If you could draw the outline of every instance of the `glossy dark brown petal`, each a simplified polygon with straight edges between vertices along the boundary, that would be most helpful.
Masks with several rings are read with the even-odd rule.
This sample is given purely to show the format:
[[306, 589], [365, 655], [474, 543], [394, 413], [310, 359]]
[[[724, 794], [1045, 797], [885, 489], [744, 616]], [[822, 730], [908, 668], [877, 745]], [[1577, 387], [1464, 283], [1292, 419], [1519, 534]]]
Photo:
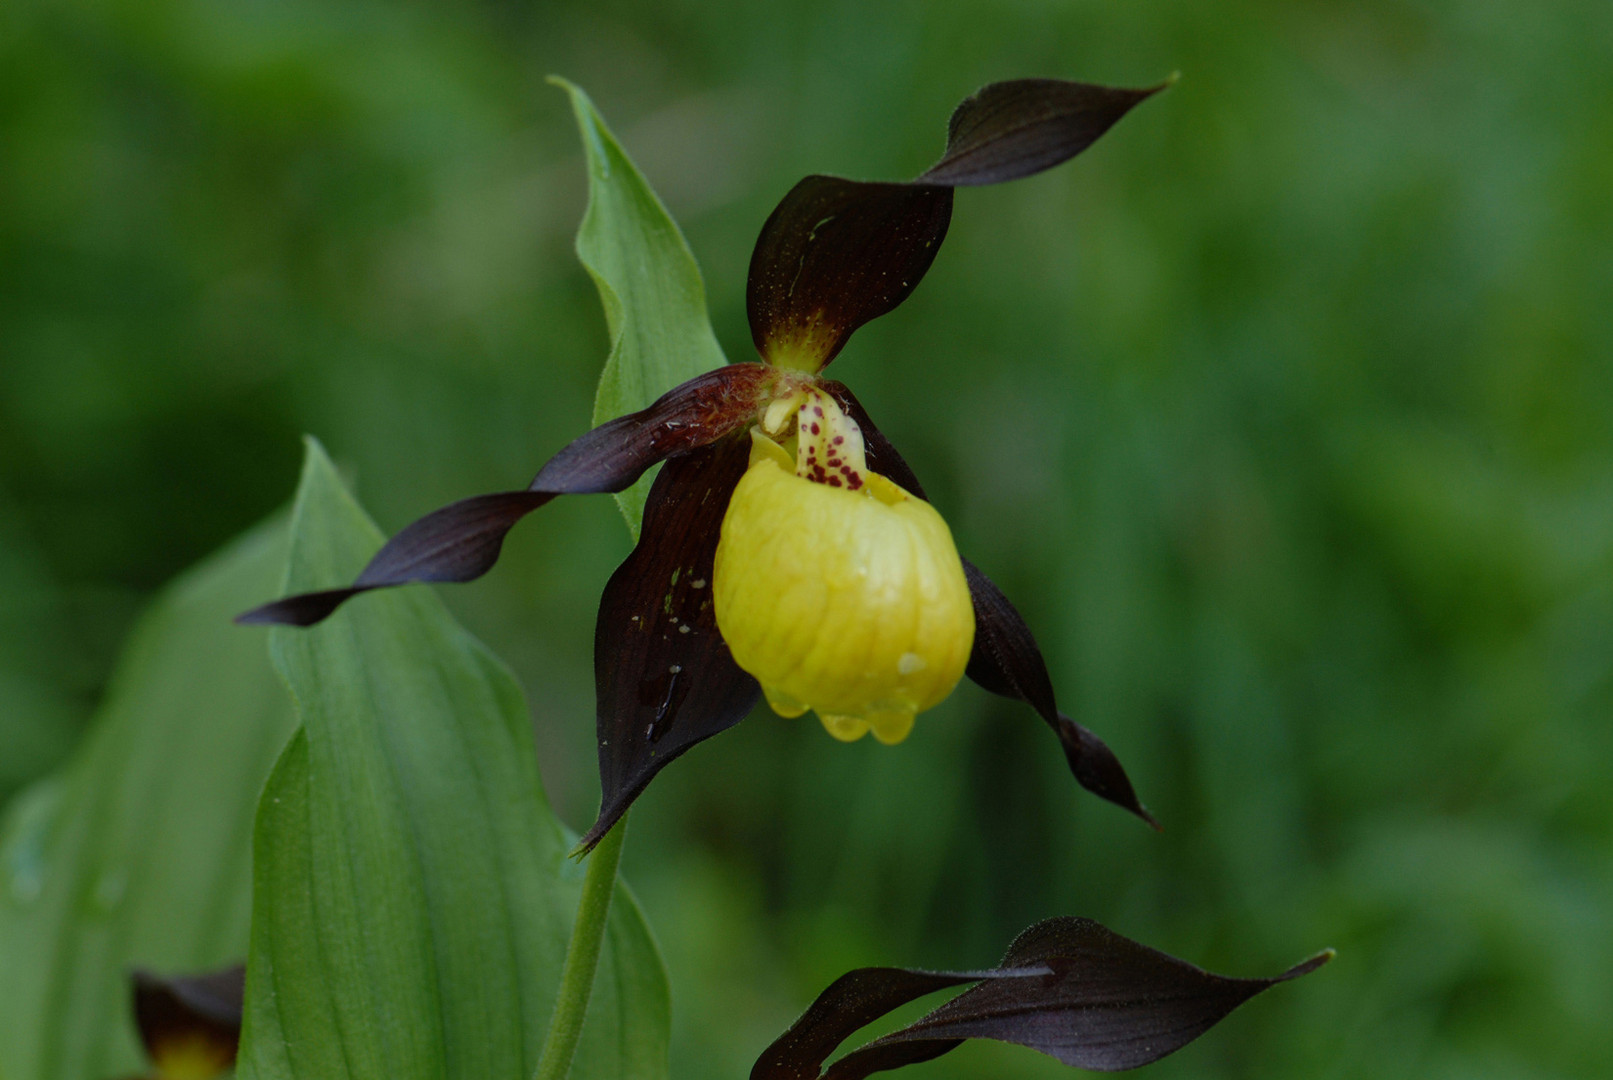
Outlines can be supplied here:
[[801, 180], [782, 200], [764, 224], [751, 259], [747, 289], [747, 310], [756, 349], [770, 363], [818, 371], [832, 360], [855, 329], [901, 304], [928, 270], [951, 221], [952, 189], [940, 186], [866, 182], [816, 175]]
[[610, 579], [602, 595], [595, 637], [598, 754], [603, 797], [599, 817], [580, 843], [585, 850], [598, 842], [661, 768], [695, 744], [739, 723], [759, 700], [760, 684], [736, 665], [718, 629], [712, 599], [713, 562], [722, 520], [731, 495], [749, 461], [749, 439], [737, 436], [667, 462], [648, 497], [640, 542]]
[[1023, 618], [989, 578], [965, 558], [963, 566], [973, 600], [976, 623], [975, 642], [965, 673], [985, 690], [1029, 703], [1057, 735], [1073, 775], [1085, 789], [1133, 813], [1155, 829], [1161, 826], [1141, 803], [1119, 759], [1099, 737], [1058, 710], [1042, 653]]
[[[1058, 710], [1043, 656], [1026, 623], [1005, 596], [978, 568], [965, 558], [962, 565], [971, 591], [976, 621], [976, 635], [966, 674], [985, 690], [1029, 703], [1057, 735], [1072, 773], [1083, 788], [1137, 815], [1158, 830], [1159, 824], [1140, 802], [1126, 773], [1116, 756], [1099, 737]], [[927, 498], [918, 479], [897, 450], [879, 430], [852, 392], [840, 382], [827, 380], [821, 385], [862, 429], [869, 468], [921, 498]]]
[[527, 489], [475, 496], [436, 510], [406, 527], [384, 545], [351, 586], [296, 595], [267, 603], [236, 618], [239, 623], [309, 626], [325, 619], [344, 601], [367, 590], [413, 583], [460, 583], [477, 579], [497, 562], [506, 535], [522, 518], [560, 494], [622, 492], [657, 462], [693, 451], [748, 423], [776, 373], [760, 363], [747, 363], [718, 368], [679, 385], [644, 410], [599, 425], [564, 448], [542, 468]]
[[[1089, 919], [1062, 917], [1035, 924], [1016, 939], [998, 969], [974, 973], [930, 973], [888, 968], [859, 969], [838, 980], [758, 1061], [751, 1080], [813, 1080], [832, 1046], [871, 1019], [866, 1002], [893, 1008], [928, 992], [967, 981], [977, 984], [912, 1024], [872, 1042], [840, 1059], [823, 1074], [826, 1080], [859, 1080], [872, 1074], [940, 1056], [970, 1038], [986, 1038], [1030, 1047], [1074, 1067], [1103, 1071], [1133, 1068], [1158, 1060], [1198, 1037], [1247, 999], [1276, 984], [1311, 972], [1332, 958], [1329, 950], [1272, 978], [1244, 979], [1219, 976], [1120, 936]], [[858, 991], [850, 996], [842, 988], [850, 982]]]
[[960, 104], [950, 118], [946, 151], [940, 161], [920, 176], [920, 181], [960, 186], [994, 184], [1028, 176], [1062, 163], [1086, 149], [1137, 104], [1168, 86], [1167, 82], [1145, 89], [1116, 88], [1054, 79], [1024, 79], [989, 84]]
[[932, 264], [950, 223], [954, 186], [991, 184], [1021, 178], [1062, 163], [1088, 147], [1137, 103], [1164, 87], [1127, 90], [1049, 79], [992, 83], [961, 103], [951, 117], [945, 154], [937, 164], [912, 182], [863, 182], [821, 175], [807, 176], [787, 194], [765, 222], [752, 255], [747, 290], [747, 311], [756, 348], [766, 361], [814, 372], [830, 363], [858, 327], [894, 309], [908, 297]]
[[244, 985], [244, 967], [239, 965], [218, 971], [192, 976], [163, 978], [142, 970], [133, 973], [133, 1006], [137, 1028], [148, 1055], [160, 1074], [168, 1056], [184, 1052], [187, 1061], [200, 1057], [216, 1062], [219, 1074], [233, 1066], [240, 1034]]

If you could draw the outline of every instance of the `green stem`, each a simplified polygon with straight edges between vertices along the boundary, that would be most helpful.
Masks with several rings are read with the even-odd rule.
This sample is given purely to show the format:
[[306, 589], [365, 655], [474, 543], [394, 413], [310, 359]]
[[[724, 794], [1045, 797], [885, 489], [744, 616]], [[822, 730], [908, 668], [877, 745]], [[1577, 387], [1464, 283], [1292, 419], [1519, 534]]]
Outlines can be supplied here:
[[614, 893], [626, 826], [626, 814], [607, 832], [589, 856], [576, 919], [563, 968], [558, 997], [534, 1080], [564, 1080], [569, 1072], [587, 1012], [603, 941], [610, 904]]

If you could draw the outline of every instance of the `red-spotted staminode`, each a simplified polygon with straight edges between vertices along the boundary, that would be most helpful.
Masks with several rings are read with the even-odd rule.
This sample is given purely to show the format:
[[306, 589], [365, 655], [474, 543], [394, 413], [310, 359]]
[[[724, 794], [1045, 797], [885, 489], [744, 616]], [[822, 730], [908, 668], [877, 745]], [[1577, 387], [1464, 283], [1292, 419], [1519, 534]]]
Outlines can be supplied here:
[[467, 498], [417, 520], [388, 542], [350, 586], [280, 599], [240, 616], [242, 622], [312, 626], [359, 592], [408, 582], [469, 582], [491, 568], [512, 525], [557, 495], [623, 491], [656, 462], [665, 462], [646, 503], [640, 541], [604, 588], [596, 630], [595, 657], [602, 809], [582, 844], [597, 843], [662, 767], [691, 746], [743, 720], [764, 693], [775, 712], [792, 717], [813, 708], [832, 735], [851, 740], [870, 732], [888, 744], [905, 739], [917, 713], [941, 701], [964, 673], [989, 691], [1028, 702], [1056, 733], [1079, 783], [1149, 821], [1117, 759], [1097, 737], [1059, 712], [1041, 653], [1020, 616], [992, 582], [962, 558], [913, 473], [844, 385], [820, 376], [854, 331], [905, 301], [932, 264], [951, 219], [954, 188], [1017, 180], [1076, 156], [1157, 87], [1132, 91], [1043, 78], [990, 84], [956, 108], [941, 161], [911, 182], [862, 182], [814, 174], [794, 186], [764, 224], [750, 263], [746, 308], [760, 362], [731, 364], [684, 382], [643, 410], [602, 424], [555, 454], [526, 489]]

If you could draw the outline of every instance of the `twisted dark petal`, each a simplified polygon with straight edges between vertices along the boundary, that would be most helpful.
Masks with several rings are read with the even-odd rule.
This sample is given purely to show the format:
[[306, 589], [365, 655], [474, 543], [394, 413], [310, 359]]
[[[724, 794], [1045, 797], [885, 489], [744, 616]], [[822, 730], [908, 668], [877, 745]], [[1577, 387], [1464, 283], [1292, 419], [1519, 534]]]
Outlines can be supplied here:
[[717, 627], [712, 596], [713, 563], [722, 521], [730, 496], [749, 463], [749, 439], [734, 437], [669, 461], [650, 490], [639, 544], [609, 580], [602, 596], [595, 636], [598, 753], [603, 798], [599, 817], [580, 843], [585, 850], [597, 843], [662, 767], [694, 745], [739, 723], [760, 698], [760, 684], [736, 665]]
[[950, 222], [953, 195], [950, 187], [856, 181], [814, 174], [801, 180], [782, 200], [764, 224], [751, 259], [747, 289], [747, 311], [756, 348], [767, 361], [816, 370], [828, 364], [858, 327], [895, 308], [910, 294], [932, 264]]
[[546, 463], [529, 486], [530, 491], [558, 494], [615, 493], [626, 489], [654, 464], [710, 444], [752, 420], [763, 395], [777, 378], [777, 373], [763, 364], [751, 362], [720, 367], [680, 384], [645, 409], [601, 424], [572, 442]]
[[384, 545], [351, 586], [291, 596], [265, 604], [236, 618], [238, 623], [307, 626], [323, 621], [344, 601], [371, 589], [414, 583], [464, 583], [480, 577], [497, 562], [506, 535], [523, 518], [558, 495], [623, 491], [656, 462], [699, 449], [749, 421], [765, 388], [777, 375], [761, 363], [747, 363], [718, 368], [679, 385], [644, 410], [599, 425], [564, 448], [544, 466], [527, 489], [474, 496], [434, 511], [404, 528]]
[[961, 103], [950, 119], [946, 152], [937, 164], [912, 182], [863, 182], [821, 175], [807, 176], [786, 195], [764, 224], [752, 255], [747, 288], [747, 312], [755, 345], [764, 360], [814, 372], [830, 363], [856, 329], [903, 303], [933, 263], [950, 222], [954, 186], [991, 184], [1024, 177], [1059, 164], [1084, 150], [1137, 103], [1164, 87], [1130, 91], [1048, 78], [992, 83]]
[[139, 969], [133, 973], [133, 1005], [137, 1029], [151, 1061], [160, 1064], [170, 1048], [189, 1043], [201, 1043], [213, 1050], [216, 1058], [226, 1065], [234, 1061], [241, 1028], [244, 990], [244, 966], [238, 965], [218, 971], [192, 976], [163, 978]]
[[1041, 651], [1024, 620], [1002, 592], [975, 566], [965, 558], [962, 563], [974, 604], [976, 626], [974, 647], [965, 674], [987, 691], [1029, 703], [1057, 735], [1073, 775], [1084, 789], [1133, 813], [1157, 830], [1161, 826], [1141, 803], [1119, 759], [1099, 737], [1057, 709], [1052, 685]]
[[919, 181], [959, 186], [992, 184], [1022, 178], [1055, 166], [1085, 150], [1137, 104], [1168, 86], [1167, 82], [1145, 89], [1122, 89], [1054, 79], [1025, 79], [989, 84], [960, 104], [949, 121], [947, 149], [940, 161], [920, 176]]
[[290, 596], [261, 606], [236, 617], [241, 624], [278, 624], [307, 627], [324, 620], [349, 598], [372, 589], [410, 583], [456, 583], [474, 580], [496, 564], [505, 537], [519, 520], [556, 497], [551, 492], [511, 491], [471, 497], [443, 507], [410, 524], [389, 540], [363, 570], [352, 586]]
[[[1119, 760], [1099, 737], [1058, 710], [1050, 677], [1038, 645], [1021, 616], [994, 583], [967, 559], [961, 560], [973, 600], [976, 623], [975, 642], [965, 674], [989, 692], [1029, 703], [1058, 736], [1072, 774], [1085, 789], [1135, 814], [1158, 830], [1159, 824], [1141, 804]], [[869, 467], [920, 498], [926, 498], [919, 480], [897, 450], [879, 430], [850, 390], [837, 381], [827, 380], [821, 385], [859, 426], [863, 434]]]
[[836, 981], [758, 1061], [751, 1080], [811, 1080], [836, 1044], [871, 1019], [875, 1007], [894, 1008], [935, 989], [970, 981], [977, 984], [919, 1020], [844, 1056], [824, 1073], [825, 1080], [860, 1080], [872, 1074], [940, 1056], [970, 1038], [988, 1038], [1030, 1047], [1074, 1067], [1105, 1071], [1132, 1068], [1158, 1060], [1196, 1038], [1247, 999], [1276, 984], [1311, 972], [1332, 958], [1329, 950], [1272, 978], [1242, 979], [1219, 976], [1115, 934], [1090, 919], [1060, 917], [1035, 924], [1016, 939], [999, 967], [982, 973], [933, 973], [891, 968], [858, 969]]

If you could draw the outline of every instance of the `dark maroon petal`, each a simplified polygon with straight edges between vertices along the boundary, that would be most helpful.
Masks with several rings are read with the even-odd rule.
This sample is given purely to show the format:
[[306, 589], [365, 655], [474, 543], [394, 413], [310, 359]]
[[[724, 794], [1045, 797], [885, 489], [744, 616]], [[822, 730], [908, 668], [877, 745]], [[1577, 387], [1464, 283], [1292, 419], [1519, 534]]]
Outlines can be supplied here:
[[817, 175], [804, 178], [784, 197], [763, 226], [751, 259], [747, 289], [747, 310], [755, 346], [766, 361], [815, 372], [828, 364], [858, 327], [898, 306], [912, 292], [935, 258], [950, 221], [953, 191], [940, 186], [866, 182]]
[[[970, 587], [976, 618], [975, 641], [966, 672], [974, 682], [993, 693], [1029, 703], [1058, 736], [1073, 776], [1087, 790], [1126, 809], [1158, 830], [1158, 821], [1142, 806], [1120, 761], [1099, 737], [1058, 710], [1050, 677], [1038, 645], [1021, 616], [995, 584], [967, 559], [961, 561]], [[897, 450], [879, 430], [852, 392], [838, 381], [826, 380], [821, 385], [859, 426], [864, 436], [868, 467], [921, 498], [927, 498], [918, 479]]]
[[240, 1034], [244, 988], [244, 967], [239, 965], [218, 971], [194, 976], [163, 978], [138, 969], [133, 974], [133, 1005], [137, 1029], [151, 1061], [161, 1067], [166, 1055], [181, 1047], [193, 1052], [197, 1046], [206, 1046], [222, 1071], [233, 1065]]
[[895, 1007], [932, 990], [968, 981], [977, 984], [912, 1024], [872, 1042], [840, 1059], [824, 1075], [827, 1080], [860, 1080], [872, 1074], [940, 1056], [970, 1038], [987, 1038], [1030, 1047], [1075, 1067], [1105, 1071], [1132, 1068], [1158, 1060], [1198, 1037], [1247, 999], [1276, 984], [1311, 972], [1332, 958], [1329, 950], [1273, 978], [1245, 979], [1218, 976], [1113, 933], [1092, 920], [1062, 916], [1036, 924], [1017, 938], [997, 970], [969, 973], [931, 973], [889, 968], [858, 969], [832, 984], [799, 1021], [765, 1052], [752, 1073], [752, 1080], [812, 1080], [835, 1043], [872, 1019], [873, 1006]]
[[716, 369], [682, 383], [643, 410], [608, 421], [575, 440], [547, 462], [529, 486], [529, 490], [561, 494], [612, 493], [625, 490], [655, 463], [705, 446], [752, 421], [765, 394], [778, 379], [778, 372], [752, 361]]
[[1029, 703], [1058, 736], [1072, 774], [1085, 789], [1133, 813], [1157, 830], [1161, 826], [1140, 802], [1120, 761], [1100, 738], [1059, 711], [1042, 653], [1024, 620], [1002, 592], [975, 566], [965, 558], [962, 563], [973, 601], [976, 622], [975, 641], [965, 674], [987, 691]]
[[296, 595], [265, 604], [236, 618], [239, 623], [309, 626], [324, 620], [345, 600], [371, 589], [414, 583], [462, 583], [481, 577], [497, 562], [506, 534], [525, 516], [559, 495], [623, 491], [656, 462], [693, 451], [748, 423], [777, 373], [759, 363], [746, 363], [717, 369], [681, 384], [642, 411], [607, 422], [573, 441], [546, 464], [526, 490], [474, 496], [441, 508], [407, 526], [384, 545], [351, 586]]
[[607, 583], [601, 600], [595, 638], [598, 749], [603, 801], [599, 817], [580, 843], [585, 850], [597, 843], [662, 767], [695, 744], [739, 723], [759, 700], [760, 685], [736, 665], [718, 629], [712, 599], [713, 562], [722, 521], [730, 496], [749, 463], [749, 439], [735, 437], [670, 461], [657, 478], [647, 500], [640, 542]]
[[512, 491], [471, 497], [441, 508], [410, 524], [388, 541], [350, 587], [294, 595], [262, 605], [235, 618], [237, 623], [311, 626], [330, 616], [345, 600], [372, 589], [409, 583], [457, 583], [476, 579], [497, 563], [505, 536], [521, 518], [556, 497], [550, 492]]
[[1058, 165], [1085, 150], [1135, 105], [1168, 86], [1167, 82], [1146, 89], [1123, 89], [1052, 79], [1023, 79], [990, 84], [961, 103], [950, 118], [946, 151], [941, 160], [918, 179], [925, 182], [962, 186], [992, 184], [1025, 177]]

